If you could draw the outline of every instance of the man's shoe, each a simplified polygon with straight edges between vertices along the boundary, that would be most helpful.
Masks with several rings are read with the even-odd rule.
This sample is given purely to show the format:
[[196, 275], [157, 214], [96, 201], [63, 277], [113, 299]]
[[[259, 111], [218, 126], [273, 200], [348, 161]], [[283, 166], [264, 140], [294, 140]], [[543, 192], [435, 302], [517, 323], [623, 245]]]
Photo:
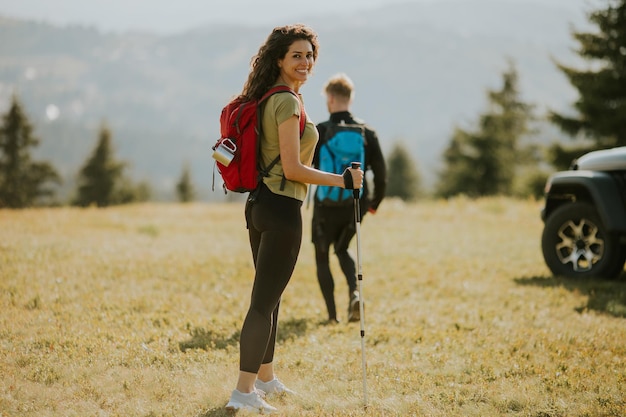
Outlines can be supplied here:
[[284, 385], [281, 381], [276, 378], [268, 382], [264, 382], [258, 379], [255, 382], [255, 388], [264, 392], [269, 395], [272, 394], [295, 394], [295, 392]]
[[354, 291], [351, 295], [348, 310], [348, 321], [351, 322], [360, 321], [360, 297], [358, 291]]
[[255, 411], [261, 414], [270, 413], [277, 411], [277, 409], [266, 402], [262, 397], [261, 393], [256, 390], [250, 393], [243, 393], [235, 389], [232, 392], [231, 397], [225, 408], [230, 411], [244, 410]]

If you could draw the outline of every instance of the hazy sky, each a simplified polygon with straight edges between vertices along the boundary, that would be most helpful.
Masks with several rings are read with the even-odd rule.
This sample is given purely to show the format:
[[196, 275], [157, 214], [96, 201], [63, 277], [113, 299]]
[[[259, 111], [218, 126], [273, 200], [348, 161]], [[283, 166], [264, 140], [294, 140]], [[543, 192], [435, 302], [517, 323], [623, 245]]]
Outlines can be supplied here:
[[95, 26], [104, 30], [118, 30], [141, 29], [163, 33], [175, 32], [214, 22], [258, 23], [263, 24], [279, 21], [284, 24], [296, 18], [325, 13], [335, 10], [344, 12], [353, 9], [365, 9], [396, 2], [421, 2], [433, 0], [314, 0], [297, 2], [282, 0], [58, 0], [0, 0], [0, 14], [11, 17], [37, 19], [58, 24], [77, 23]]
[[[11, 17], [37, 20], [63, 25], [70, 23], [92, 26], [107, 31], [146, 30], [159, 33], [173, 33], [215, 22], [232, 23], [258, 23], [262, 25], [279, 25], [296, 22], [315, 15], [376, 8], [395, 3], [419, 3], [436, 2], [442, 0], [312, 0], [296, 2], [285, 0], [0, 0], [0, 15]], [[537, 2], [559, 4], [569, 0], [499, 0], [508, 1]], [[464, 0], [468, 2], [482, 0]]]

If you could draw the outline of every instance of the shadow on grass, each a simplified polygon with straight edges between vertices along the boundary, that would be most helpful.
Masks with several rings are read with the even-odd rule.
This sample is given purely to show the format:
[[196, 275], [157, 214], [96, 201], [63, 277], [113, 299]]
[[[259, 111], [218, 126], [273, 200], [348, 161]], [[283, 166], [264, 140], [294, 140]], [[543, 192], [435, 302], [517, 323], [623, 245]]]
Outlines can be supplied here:
[[237, 413], [234, 411], [230, 411], [226, 410], [223, 406], [218, 408], [212, 408], [208, 410], [204, 411], [196, 416], [197, 417], [223, 417], [227, 416], [231, 417], [236, 415]]
[[277, 337], [277, 342], [282, 342], [294, 340], [300, 337], [304, 336], [309, 328], [310, 323], [305, 319], [291, 319], [279, 322], [279, 327]]
[[[240, 329], [229, 335], [225, 335], [218, 332], [200, 327], [196, 327], [191, 330], [189, 339], [179, 343], [179, 349], [183, 352], [189, 349], [201, 349], [205, 350], [226, 349], [229, 347], [238, 345], [240, 337]], [[304, 319], [293, 319], [279, 322], [279, 328], [277, 336], [277, 342], [283, 342], [293, 340], [304, 335], [309, 327], [309, 323]]]
[[190, 349], [201, 349], [205, 350], [226, 349], [230, 346], [236, 346], [239, 341], [240, 331], [238, 330], [230, 335], [224, 335], [209, 329], [208, 330], [200, 327], [196, 327], [190, 331], [190, 339], [180, 342], [179, 343], [179, 349], [183, 352]]
[[580, 313], [588, 309], [616, 317], [626, 318], [626, 273], [623, 272], [619, 278], [614, 280], [597, 279], [577, 279], [558, 277], [533, 277], [515, 278], [514, 280], [517, 284], [522, 285], [542, 287], [548, 288], [555, 287], [561, 287], [573, 292], [577, 292], [588, 296], [587, 305], [576, 309]]

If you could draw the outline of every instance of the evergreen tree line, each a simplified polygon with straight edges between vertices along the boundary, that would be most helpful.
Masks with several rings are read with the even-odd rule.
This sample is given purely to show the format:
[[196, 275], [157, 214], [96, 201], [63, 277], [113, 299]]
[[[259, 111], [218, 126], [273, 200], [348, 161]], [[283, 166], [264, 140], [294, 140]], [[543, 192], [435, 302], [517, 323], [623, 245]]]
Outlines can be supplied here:
[[[626, 118], [626, 0], [606, 0], [603, 8], [587, 13], [588, 20], [597, 29], [593, 32], [571, 32], [578, 45], [576, 52], [587, 63], [586, 68], [579, 69], [556, 62], [558, 68], [578, 92], [579, 97], [573, 104], [574, 115], [564, 114], [551, 110], [543, 118], [556, 126], [575, 141], [567, 146], [556, 143], [546, 146], [524, 143], [524, 139], [537, 132], [531, 126], [541, 118], [534, 111], [534, 105], [521, 101], [518, 81], [518, 74], [513, 62], [509, 60], [509, 67], [502, 75], [501, 89], [487, 91], [488, 109], [479, 116], [474, 129], [455, 128], [443, 156], [443, 168], [439, 174], [433, 195], [445, 198], [462, 194], [471, 197], [502, 195], [525, 197], [532, 196], [541, 197], [548, 174], [545, 167], [550, 166], [556, 170], [567, 169], [573, 160], [589, 151], [626, 145], [626, 130], [623, 125]], [[419, 178], [410, 169], [405, 148], [396, 148], [390, 157], [389, 195], [409, 199], [419, 195]], [[408, 189], [401, 188], [403, 183], [409, 185]]]
[[[128, 164], [116, 159], [110, 130], [105, 124], [100, 128], [98, 141], [93, 151], [78, 172], [78, 183], [74, 194], [66, 204], [55, 199], [54, 185], [60, 185], [62, 181], [56, 169], [48, 162], [32, 161], [30, 150], [39, 144], [39, 139], [34, 136], [33, 127], [25, 113], [17, 97], [13, 96], [9, 110], [2, 118], [0, 129], [0, 208], [22, 208], [36, 206], [49, 206], [67, 204], [84, 207], [93, 205], [100, 207], [146, 201], [151, 197], [150, 185], [144, 182], [134, 183], [125, 173]], [[185, 202], [192, 201], [195, 195], [188, 167], [186, 164], [176, 190], [180, 201]]]
[[[588, 19], [598, 29], [594, 32], [571, 32], [578, 45], [577, 54], [588, 63], [587, 68], [579, 69], [556, 62], [558, 68], [578, 92], [579, 98], [573, 103], [574, 115], [550, 111], [544, 117], [575, 141], [570, 147], [555, 143], [545, 147], [523, 141], [535, 132], [532, 126], [541, 118], [534, 112], [534, 105], [521, 101], [517, 68], [512, 60], [502, 75], [502, 83], [500, 89], [487, 91], [488, 107], [478, 117], [474, 129], [455, 127], [443, 156], [443, 166], [433, 193], [435, 197], [446, 198], [461, 194], [471, 197], [498, 195], [525, 197], [541, 197], [547, 174], [546, 165], [558, 170], [566, 169], [574, 158], [592, 150], [626, 145], [626, 130], [623, 126], [626, 119], [626, 0], [606, 0], [606, 7], [588, 13]], [[8, 112], [3, 116], [0, 128], [0, 207], [19, 208], [40, 205], [63, 204], [55, 200], [54, 186], [62, 183], [59, 174], [51, 164], [32, 160], [30, 151], [40, 143], [18, 99], [14, 96]], [[147, 183], [133, 183], [125, 174], [126, 164], [115, 159], [110, 129], [102, 125], [96, 147], [78, 173], [78, 186], [69, 204], [80, 206], [95, 205], [99, 207], [150, 200], [151, 190]], [[403, 142], [397, 140], [388, 156], [388, 196], [410, 201], [422, 195], [420, 175]], [[188, 164], [184, 164], [175, 192], [181, 202], [194, 201], [195, 193]]]

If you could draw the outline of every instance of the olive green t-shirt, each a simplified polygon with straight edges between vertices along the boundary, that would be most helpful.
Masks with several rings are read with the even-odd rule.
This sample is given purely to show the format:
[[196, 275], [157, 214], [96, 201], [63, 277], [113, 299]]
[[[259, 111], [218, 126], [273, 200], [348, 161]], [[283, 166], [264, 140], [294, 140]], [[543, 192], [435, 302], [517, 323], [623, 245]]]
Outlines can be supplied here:
[[[282, 92], [273, 95], [267, 100], [264, 108], [262, 120], [261, 156], [264, 166], [268, 166], [275, 157], [279, 155], [278, 126], [294, 115], [300, 117], [300, 103], [294, 95], [288, 92]], [[281, 160], [273, 167], [268, 176], [263, 179], [264, 182], [273, 193], [290, 197], [304, 201], [307, 191], [307, 184], [285, 179], [285, 186], [281, 191], [281, 183], [283, 179], [283, 169]], [[314, 123], [307, 116], [304, 133], [300, 140], [300, 160], [302, 164], [310, 166], [312, 162], [315, 147], [318, 140], [318, 133]]]

